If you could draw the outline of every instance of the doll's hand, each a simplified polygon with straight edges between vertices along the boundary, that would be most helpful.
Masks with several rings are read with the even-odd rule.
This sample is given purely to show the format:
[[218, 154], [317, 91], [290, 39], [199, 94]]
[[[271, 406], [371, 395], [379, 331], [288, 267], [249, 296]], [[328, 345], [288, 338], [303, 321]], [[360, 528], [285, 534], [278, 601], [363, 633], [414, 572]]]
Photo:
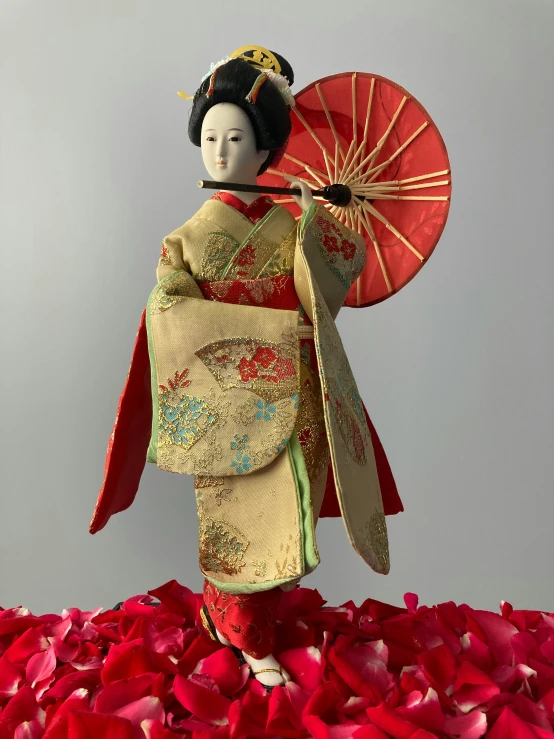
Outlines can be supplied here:
[[295, 188], [300, 189], [302, 194], [300, 196], [296, 195], [291, 195], [299, 207], [305, 212], [309, 210], [314, 201], [314, 199], [310, 187], [304, 182], [296, 179], [288, 174], [283, 177], [290, 183], [291, 188]]

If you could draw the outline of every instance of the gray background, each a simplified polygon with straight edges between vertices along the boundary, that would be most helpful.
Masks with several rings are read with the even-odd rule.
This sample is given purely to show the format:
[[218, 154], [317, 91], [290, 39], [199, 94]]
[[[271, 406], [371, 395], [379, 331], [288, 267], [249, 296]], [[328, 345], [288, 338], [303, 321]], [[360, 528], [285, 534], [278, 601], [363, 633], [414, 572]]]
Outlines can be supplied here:
[[388, 453], [407, 512], [389, 520], [392, 566], [389, 577], [376, 576], [351, 550], [340, 520], [324, 520], [317, 530], [323, 564], [304, 584], [319, 589], [332, 604], [370, 596], [400, 605], [407, 590], [428, 604], [451, 599], [494, 610], [502, 598], [519, 607], [554, 609], [552, 582], [553, 541], [554, 421], [552, 150], [554, 3], [550, 0], [398, 0], [394, 2], [306, 0], [273, 3], [98, 0], [3, 1], [0, 6], [0, 164], [2, 315], [0, 515], [0, 605], [59, 612], [64, 606], [105, 606], [174, 578], [197, 591], [202, 586], [197, 564], [197, 525], [191, 480], [147, 466], [136, 503], [94, 538], [86, 532], [103, 472], [104, 456], [140, 313], [152, 287], [161, 239], [193, 214], [205, 197], [194, 184], [204, 174], [199, 151], [187, 141], [188, 104], [175, 95], [180, 88], [192, 94], [209, 65], [242, 44], [253, 42], [278, 50], [294, 64], [297, 91], [314, 79], [345, 70], [371, 71], [394, 80], [414, 94], [431, 113], [449, 148], [455, 184], [450, 220], [431, 262], [399, 295], [369, 310], [344, 310], [338, 321], [363, 396]]

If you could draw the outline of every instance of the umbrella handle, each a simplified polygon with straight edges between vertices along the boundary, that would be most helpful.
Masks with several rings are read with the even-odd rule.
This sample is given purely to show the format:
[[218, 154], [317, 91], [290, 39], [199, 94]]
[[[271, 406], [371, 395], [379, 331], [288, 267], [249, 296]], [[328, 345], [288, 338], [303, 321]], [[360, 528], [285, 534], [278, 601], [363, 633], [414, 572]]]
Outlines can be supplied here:
[[[198, 188], [218, 189], [230, 191], [249, 192], [272, 194], [278, 194], [301, 195], [301, 190], [297, 188], [279, 187], [238, 183], [222, 182], [207, 180], [198, 180]], [[340, 184], [332, 184], [317, 190], [311, 190], [312, 195], [320, 197], [335, 205], [344, 206], [348, 205], [351, 200], [351, 191], [346, 185]], [[357, 197], [364, 199], [362, 195]]]

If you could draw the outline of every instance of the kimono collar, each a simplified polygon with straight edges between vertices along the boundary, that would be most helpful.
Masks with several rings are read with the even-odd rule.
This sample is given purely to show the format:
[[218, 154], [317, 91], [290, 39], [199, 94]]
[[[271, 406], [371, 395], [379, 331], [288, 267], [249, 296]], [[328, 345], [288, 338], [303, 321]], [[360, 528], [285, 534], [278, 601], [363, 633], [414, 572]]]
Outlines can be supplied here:
[[218, 191], [213, 195], [211, 199], [219, 200], [239, 211], [253, 223], [255, 223], [262, 219], [275, 205], [274, 201], [268, 196], [261, 196], [254, 201], [249, 205], [245, 203], [237, 197], [230, 193], [225, 191]]

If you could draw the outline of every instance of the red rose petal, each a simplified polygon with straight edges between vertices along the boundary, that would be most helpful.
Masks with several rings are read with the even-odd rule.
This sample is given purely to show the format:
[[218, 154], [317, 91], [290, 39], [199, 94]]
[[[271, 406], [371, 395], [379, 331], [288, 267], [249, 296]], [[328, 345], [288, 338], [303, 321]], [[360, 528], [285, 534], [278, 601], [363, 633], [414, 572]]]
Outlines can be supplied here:
[[20, 685], [20, 684], [24, 677], [24, 671], [21, 667], [17, 667], [11, 663], [5, 655], [0, 660], [0, 705], [5, 698], [10, 698], [16, 694]]
[[352, 638], [339, 636], [334, 644], [329, 650], [328, 658], [342, 680], [354, 691], [355, 695], [368, 698], [377, 703], [392, 684], [392, 675], [387, 671], [386, 664], [377, 654], [378, 648], [371, 644], [356, 645]]
[[226, 696], [230, 696], [242, 689], [246, 683], [249, 677], [250, 671], [248, 665], [243, 665], [242, 671], [237, 658], [231, 649], [223, 648], [212, 654], [199, 662], [196, 671], [201, 674], [205, 674], [212, 678], [216, 683], [221, 694]]
[[445, 645], [442, 644], [418, 656], [418, 662], [423, 668], [433, 687], [438, 687], [442, 692], [453, 685], [456, 670], [456, 662], [454, 657]]
[[94, 710], [98, 713], [114, 713], [127, 704], [132, 703], [146, 696], [151, 694], [153, 684], [157, 677], [155, 674], [149, 673], [123, 680], [115, 681], [106, 686], [97, 699]]
[[530, 726], [516, 715], [506, 706], [492, 728], [487, 733], [487, 739], [536, 739], [537, 735]]
[[514, 696], [514, 701], [513, 708], [515, 713], [522, 719], [533, 725], [552, 732], [552, 728], [547, 716], [546, 711], [541, 708], [523, 694], [519, 693]]
[[425, 696], [418, 691], [415, 692], [416, 700], [407, 705], [397, 708], [397, 714], [418, 727], [434, 731], [442, 732], [444, 728], [444, 715], [442, 711], [436, 691], [429, 687]]
[[217, 725], [223, 725], [228, 723], [228, 717], [231, 701], [227, 698], [203, 687], [193, 681], [177, 675], [174, 682], [173, 688], [175, 696], [180, 703], [197, 718], [210, 724]]
[[169, 611], [184, 617], [191, 624], [195, 623], [201, 602], [201, 596], [195, 594], [189, 589], [181, 585], [176, 580], [171, 580], [162, 586], [154, 590], [149, 591], [149, 594], [159, 599], [162, 605]]
[[3, 656], [7, 658], [12, 664], [24, 664], [31, 656], [48, 648], [49, 644], [48, 640], [44, 634], [45, 626], [39, 626], [41, 627], [28, 629], [11, 644], [5, 652]]
[[406, 605], [407, 609], [409, 613], [415, 613], [418, 607], [418, 596], [413, 593], [404, 593], [404, 601]]
[[59, 679], [55, 683], [48, 691], [48, 697], [53, 699], [66, 698], [77, 689], [83, 688], [91, 692], [101, 683], [99, 670], [91, 670], [87, 671], [73, 671], [64, 675]]
[[300, 715], [294, 709], [288, 692], [285, 688], [277, 687], [271, 693], [268, 706], [268, 714], [266, 726], [267, 733], [272, 733], [280, 737], [291, 739], [305, 736]]
[[[127, 719], [116, 716], [90, 713], [70, 713], [67, 718], [67, 739], [116, 739], [134, 739], [135, 736], [132, 724]], [[43, 739], [51, 739], [45, 735]]]
[[322, 682], [322, 675], [321, 652], [314, 647], [309, 647], [298, 649], [290, 649], [279, 654], [279, 661], [290, 675], [292, 681], [299, 685], [301, 688], [312, 691], [316, 689]]
[[419, 727], [411, 722], [401, 717], [384, 703], [382, 703], [375, 707], [370, 707], [366, 709], [366, 713], [374, 724], [389, 734], [395, 739], [411, 739]]
[[145, 719], [141, 724], [140, 727], [144, 733], [146, 739], [172, 739], [175, 737], [182, 736], [181, 734], [177, 734], [168, 728], [165, 728], [162, 721], [149, 719]]
[[489, 673], [492, 668], [493, 661], [489, 647], [473, 633], [465, 633], [460, 640], [462, 651], [460, 658], [461, 661], [470, 661], [483, 671]]
[[101, 672], [102, 681], [105, 686], [114, 681], [131, 678], [142, 674], [156, 672], [155, 666], [150, 652], [145, 648], [143, 639], [138, 639], [119, 645], [114, 645], [109, 652]]

